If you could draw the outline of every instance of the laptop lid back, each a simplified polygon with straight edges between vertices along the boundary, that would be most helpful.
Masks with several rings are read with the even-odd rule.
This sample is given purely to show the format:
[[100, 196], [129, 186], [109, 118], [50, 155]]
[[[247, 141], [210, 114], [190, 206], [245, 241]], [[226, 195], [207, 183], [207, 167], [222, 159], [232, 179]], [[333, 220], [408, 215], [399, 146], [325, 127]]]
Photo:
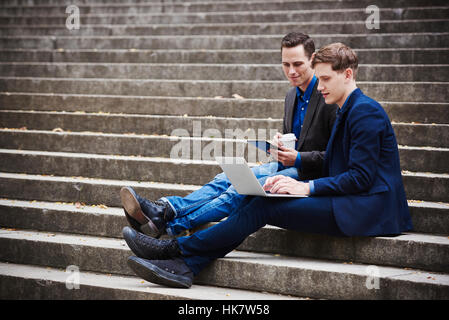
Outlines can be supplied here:
[[215, 157], [216, 160], [232, 184], [239, 194], [248, 195], [254, 195], [265, 196], [266, 194], [256, 177], [248, 165], [244, 158], [240, 157]]

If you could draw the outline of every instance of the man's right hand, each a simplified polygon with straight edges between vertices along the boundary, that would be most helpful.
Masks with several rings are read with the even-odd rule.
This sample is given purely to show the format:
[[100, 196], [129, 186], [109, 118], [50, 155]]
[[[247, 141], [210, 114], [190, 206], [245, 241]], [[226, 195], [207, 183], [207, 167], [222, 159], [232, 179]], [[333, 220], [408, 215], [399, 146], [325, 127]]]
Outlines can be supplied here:
[[277, 146], [283, 146], [282, 141], [281, 143], [280, 139], [282, 136], [282, 134], [278, 132], [277, 132], [273, 138], [272, 140], [273, 144], [275, 144]]

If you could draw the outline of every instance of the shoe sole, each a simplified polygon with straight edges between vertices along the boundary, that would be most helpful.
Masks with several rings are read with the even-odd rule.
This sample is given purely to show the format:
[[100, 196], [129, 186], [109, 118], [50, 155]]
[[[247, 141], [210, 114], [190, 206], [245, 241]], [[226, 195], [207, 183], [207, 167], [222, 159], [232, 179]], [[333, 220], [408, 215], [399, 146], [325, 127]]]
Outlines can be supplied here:
[[136, 230], [146, 234], [153, 237], [158, 238], [160, 237], [161, 233], [153, 222], [144, 215], [138, 201], [135, 197], [129, 190], [126, 186], [120, 189], [120, 196], [123, 207], [127, 214], [136, 221], [140, 224], [140, 230]]
[[181, 288], [190, 288], [192, 284], [192, 280], [190, 278], [173, 274], [166, 271], [150, 263], [144, 264], [135, 257], [130, 257], [127, 262], [128, 266], [140, 277], [145, 280], [152, 283], [170, 287]]

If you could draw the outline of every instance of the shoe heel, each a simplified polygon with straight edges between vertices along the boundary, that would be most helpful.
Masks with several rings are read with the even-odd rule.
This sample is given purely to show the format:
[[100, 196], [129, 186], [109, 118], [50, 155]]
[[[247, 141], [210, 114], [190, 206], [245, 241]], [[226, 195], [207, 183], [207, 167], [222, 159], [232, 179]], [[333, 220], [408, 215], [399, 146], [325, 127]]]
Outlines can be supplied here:
[[142, 225], [148, 223], [148, 220], [144, 215], [142, 211], [139, 203], [133, 194], [129, 189], [129, 187], [123, 187], [120, 191], [120, 196], [122, 205], [124, 209], [128, 214], [130, 216], [135, 220]]
[[154, 238], [159, 239], [162, 234], [154, 224], [150, 219], [146, 224], [140, 226], [141, 232], [149, 236]]

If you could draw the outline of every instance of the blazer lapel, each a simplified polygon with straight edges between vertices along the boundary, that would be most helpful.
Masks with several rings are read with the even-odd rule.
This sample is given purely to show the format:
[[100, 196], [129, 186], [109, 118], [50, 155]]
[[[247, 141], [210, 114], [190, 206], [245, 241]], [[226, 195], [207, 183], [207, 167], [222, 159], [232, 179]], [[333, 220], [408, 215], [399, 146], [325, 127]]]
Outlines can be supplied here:
[[286, 121], [286, 125], [285, 126], [287, 130], [288, 131], [284, 133], [288, 133], [292, 132], [293, 118], [293, 113], [295, 109], [296, 105], [296, 90], [292, 90], [290, 94], [287, 97], [286, 105], [287, 107], [285, 111], [286, 113], [286, 118], [285, 116]]
[[[351, 109], [354, 98], [359, 95], [362, 94], [361, 90], [357, 88], [349, 97], [347, 102], [343, 108], [343, 110], [339, 110], [330, 136], [326, 150], [324, 161], [326, 171], [327, 170], [329, 170], [328, 165], [328, 159], [332, 151], [332, 147], [335, 136], [342, 122], [342, 119], [345, 118], [345, 114]], [[326, 172], [327, 175], [330, 172]]]

